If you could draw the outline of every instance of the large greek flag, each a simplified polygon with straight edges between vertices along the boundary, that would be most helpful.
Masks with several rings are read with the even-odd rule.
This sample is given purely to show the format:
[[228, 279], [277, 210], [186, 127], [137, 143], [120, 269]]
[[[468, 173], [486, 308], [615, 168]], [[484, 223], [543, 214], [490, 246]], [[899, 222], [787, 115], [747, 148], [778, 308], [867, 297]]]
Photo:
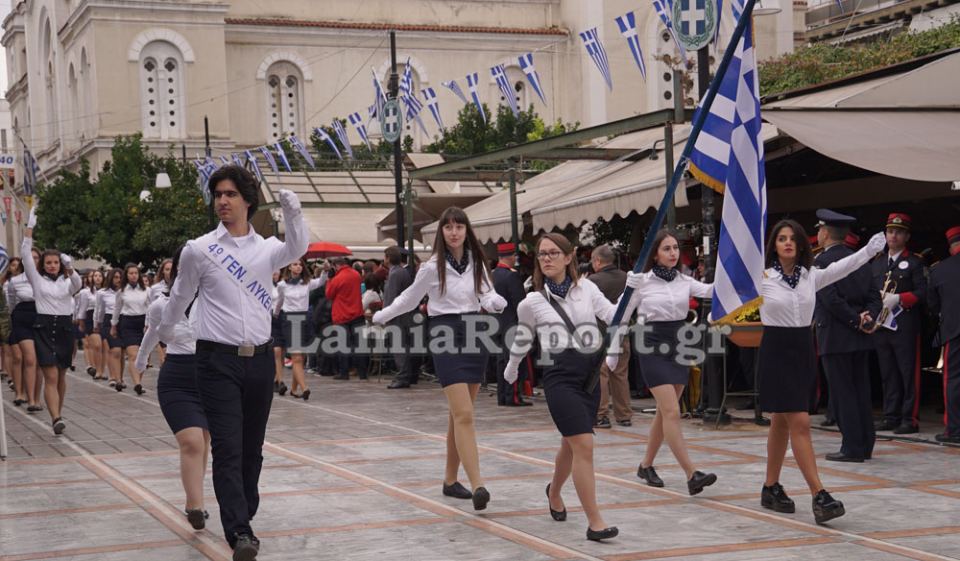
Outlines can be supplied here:
[[690, 172], [699, 180], [724, 194], [711, 320], [721, 321], [759, 298], [764, 265], [763, 242], [765, 233], [767, 208], [763, 142], [761, 135], [761, 124], [758, 76], [752, 39], [752, 22], [748, 23], [721, 84], [690, 158]]

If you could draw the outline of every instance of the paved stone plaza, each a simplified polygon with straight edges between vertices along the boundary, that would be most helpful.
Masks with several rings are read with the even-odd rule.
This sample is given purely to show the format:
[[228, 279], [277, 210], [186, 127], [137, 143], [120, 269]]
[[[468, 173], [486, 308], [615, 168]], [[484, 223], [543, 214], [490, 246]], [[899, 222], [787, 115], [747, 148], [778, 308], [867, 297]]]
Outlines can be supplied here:
[[[632, 427], [598, 432], [596, 456], [599, 497], [607, 522], [620, 527], [621, 536], [604, 544], [585, 541], [586, 524], [571, 483], [562, 491], [571, 517], [563, 524], [550, 520], [544, 492], [559, 439], [542, 400], [529, 408], [498, 408], [494, 397], [482, 393], [477, 408], [481, 466], [493, 499], [486, 511], [477, 515], [469, 502], [443, 497], [440, 492], [445, 444], [446, 404], [437, 384], [422, 382], [411, 390], [386, 390], [386, 380], [338, 382], [311, 376], [313, 398], [308, 402], [276, 397], [268, 431], [261, 485], [262, 501], [253, 527], [263, 542], [260, 560], [314, 560], [389, 561], [502, 560], [506, 561], [691, 559], [698, 561], [834, 559], [887, 561], [960, 558], [960, 449], [905, 442], [879, 441], [873, 460], [863, 464], [819, 463], [826, 486], [846, 503], [847, 515], [827, 527], [815, 526], [802, 477], [788, 458], [782, 481], [797, 503], [797, 514], [783, 515], [761, 509], [758, 503], [764, 470], [765, 430], [745, 423], [713, 431], [689, 420], [684, 425], [695, 463], [720, 475], [718, 483], [693, 499], [687, 495], [682, 473], [665, 447], [656, 465], [667, 486], [657, 490], [641, 484], [635, 475], [651, 416], [638, 414]], [[10, 404], [10, 393], [3, 388], [11, 455], [0, 467], [0, 561], [51, 559], [78, 561], [229, 560], [208, 475], [209, 529], [195, 533], [185, 521], [175, 445], [156, 403], [156, 370], [148, 372], [148, 394], [139, 398], [129, 390], [120, 394], [78, 371], [70, 373], [65, 417], [70, 424], [64, 437], [52, 436], [46, 411], [32, 416]], [[818, 455], [839, 448], [836, 434], [814, 431]]]

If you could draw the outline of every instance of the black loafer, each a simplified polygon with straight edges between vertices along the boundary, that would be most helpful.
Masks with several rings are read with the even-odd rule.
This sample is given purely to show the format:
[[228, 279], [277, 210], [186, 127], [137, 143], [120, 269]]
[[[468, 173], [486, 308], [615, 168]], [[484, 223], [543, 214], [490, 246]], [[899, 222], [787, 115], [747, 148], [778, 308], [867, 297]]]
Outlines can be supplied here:
[[567, 511], [565, 507], [562, 511], [557, 511], [553, 509], [549, 502], [551, 484], [546, 485], [546, 494], [548, 498], [548, 507], [552, 518], [556, 521], [565, 521], [567, 518]]
[[864, 458], [860, 457], [849, 456], [841, 451], [839, 452], [829, 453], [825, 455], [825, 459], [829, 461], [841, 462], [860, 463], [864, 463]]
[[13, 403], [16, 407], [19, 407], [25, 403], [26, 403], [26, 400], [20, 399], [15, 399], [14, 398]]
[[144, 390], [141, 384], [135, 384], [134, 389], [137, 394], [138, 395], [142, 395], [146, 393], [146, 390]]
[[795, 504], [793, 500], [788, 497], [781, 484], [778, 482], [770, 486], [763, 486], [761, 494], [761, 506], [779, 513], [795, 513]]
[[30, 413], [41, 411], [43, 410], [43, 407], [39, 405], [35, 404], [36, 405], [28, 405], [27, 410]]
[[311, 392], [309, 389], [305, 389], [302, 393], [301, 398], [305, 401], [309, 400], [309, 399]]
[[472, 500], [474, 509], [478, 511], [486, 509], [487, 505], [490, 500], [490, 493], [483, 487], [479, 487], [472, 493]]
[[238, 534], [233, 545], [233, 552], [232, 561], [254, 561], [258, 555], [259, 541], [255, 542], [255, 538], [247, 534]]
[[595, 421], [594, 427], [597, 428], [610, 429], [612, 426], [610, 421], [607, 416], [603, 416]]
[[902, 424], [893, 430], [893, 433], [897, 435], [911, 434], [915, 434], [919, 432], [918, 426], [912, 424], [906, 423]]
[[593, 541], [600, 541], [616, 537], [619, 533], [618, 527], [609, 527], [599, 531], [595, 531], [588, 527], [586, 534], [587, 539]]
[[716, 474], [705, 474], [699, 471], [695, 471], [693, 475], [688, 482], [688, 491], [691, 496], [696, 495], [703, 491], [704, 488], [713, 484], [716, 482], [717, 478]]
[[97, 376], [97, 372], [95, 368], [91, 366], [88, 366], [86, 370], [87, 374], [91, 376], [91, 377], [95, 377]]
[[206, 511], [199, 509], [189, 509], [185, 511], [188, 521], [194, 530], [200, 530], [205, 528], [205, 522], [209, 515]]
[[277, 391], [278, 395], [283, 396], [285, 395], [288, 390], [288, 387], [282, 382], [280, 382]]
[[652, 466], [644, 468], [641, 464], [638, 468], [637, 475], [639, 478], [647, 482], [648, 486], [660, 488], [664, 487], [664, 482], [658, 475]]
[[842, 502], [835, 499], [825, 490], [820, 490], [813, 499], [812, 504], [816, 523], [821, 525], [833, 519], [843, 516], [845, 512], [844, 506]]
[[444, 483], [443, 488], [443, 495], [446, 496], [461, 499], [471, 499], [474, 495], [460, 483], [457, 481], [450, 485]]

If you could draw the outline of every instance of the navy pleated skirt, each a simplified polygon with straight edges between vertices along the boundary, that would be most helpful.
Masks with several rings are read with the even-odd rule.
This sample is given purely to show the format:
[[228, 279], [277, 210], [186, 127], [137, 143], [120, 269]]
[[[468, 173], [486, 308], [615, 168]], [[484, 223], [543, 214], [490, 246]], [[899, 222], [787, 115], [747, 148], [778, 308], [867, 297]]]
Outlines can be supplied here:
[[208, 431], [208, 424], [202, 407], [196, 380], [196, 355], [181, 355], [167, 354], [158, 376], [158, 398], [162, 413], [171, 431], [175, 434], [187, 428], [198, 427]]
[[[470, 317], [480, 314], [446, 314], [429, 317], [429, 331], [431, 338], [431, 351], [438, 343], [433, 340], [438, 336], [447, 337], [452, 333], [451, 343], [445, 342], [439, 352], [431, 352], [436, 372], [442, 387], [458, 383], [477, 384], [482, 383], [488, 359], [488, 352], [479, 341], [467, 341], [467, 322]], [[468, 342], [475, 348], [468, 351]]]
[[758, 377], [759, 400], [762, 411], [771, 413], [806, 412], [810, 410], [810, 402], [816, 381], [816, 356], [813, 331], [809, 326], [796, 328], [764, 326], [759, 352]]

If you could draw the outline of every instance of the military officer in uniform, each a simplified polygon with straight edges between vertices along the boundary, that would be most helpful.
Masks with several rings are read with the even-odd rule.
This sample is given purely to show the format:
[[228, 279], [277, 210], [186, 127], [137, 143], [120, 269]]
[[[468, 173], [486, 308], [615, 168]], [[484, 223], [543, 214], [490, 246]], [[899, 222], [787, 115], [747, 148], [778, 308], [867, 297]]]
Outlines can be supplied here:
[[526, 359], [521, 361], [518, 379], [511, 384], [504, 380], [503, 373], [509, 359], [509, 342], [504, 343], [504, 336], [508, 329], [517, 325], [517, 309], [519, 304], [526, 296], [522, 275], [514, 268], [517, 260], [515, 243], [497, 243], [498, 263], [491, 273], [495, 291], [506, 300], [507, 304], [498, 318], [500, 322], [497, 339], [501, 352], [491, 357], [496, 367], [498, 406], [528, 406], [533, 404], [523, 399], [523, 391], [524, 383], [528, 376], [527, 369], [528, 363]]
[[[831, 461], [860, 462], [871, 457], [875, 439], [868, 365], [868, 354], [873, 346], [870, 335], [864, 331], [870, 329], [881, 308], [882, 303], [879, 293], [872, 289], [871, 265], [865, 264], [845, 278], [818, 291], [816, 296], [815, 317], [817, 344], [830, 391], [830, 404], [843, 437], [840, 451], [826, 454], [826, 459]], [[815, 266], [822, 269], [854, 253], [845, 242], [855, 218], [826, 209], [819, 209], [816, 214], [818, 220], [818, 244], [824, 249], [815, 259]]]
[[910, 434], [918, 432], [919, 387], [920, 380], [919, 341], [921, 329], [921, 305], [926, 297], [927, 283], [922, 259], [906, 249], [911, 230], [911, 218], [907, 214], [896, 212], [889, 215], [886, 227], [887, 253], [879, 256], [873, 263], [873, 274], [874, 290], [882, 292], [886, 285], [887, 291], [882, 294], [883, 306], [893, 314], [902, 309], [894, 318], [896, 329], [878, 325], [874, 336], [883, 387], [883, 420], [876, 428], [880, 430], [893, 430], [894, 434]]
[[960, 444], [960, 225], [948, 229], [946, 233], [949, 245], [950, 256], [931, 268], [927, 298], [928, 304], [932, 313], [940, 318], [938, 337], [943, 347], [943, 367], [945, 414], [944, 418], [945, 432], [936, 436], [936, 440], [940, 442]]

